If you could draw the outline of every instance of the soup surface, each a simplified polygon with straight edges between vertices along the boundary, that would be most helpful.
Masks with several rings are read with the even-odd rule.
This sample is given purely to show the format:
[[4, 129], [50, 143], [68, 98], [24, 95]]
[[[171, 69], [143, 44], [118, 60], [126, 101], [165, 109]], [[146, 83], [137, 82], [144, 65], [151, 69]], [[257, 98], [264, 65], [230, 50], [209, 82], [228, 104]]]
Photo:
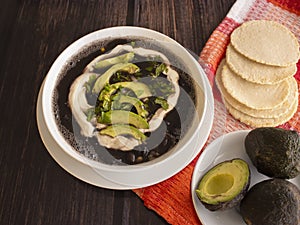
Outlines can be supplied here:
[[128, 164], [136, 164], [152, 160], [171, 150], [186, 133], [195, 115], [195, 83], [185, 70], [189, 71], [175, 57], [158, 43], [152, 40], [138, 40], [133, 38], [129, 40], [127, 39], [108, 40], [91, 44], [72, 57], [61, 72], [56, 88], [53, 94], [53, 107], [57, 125], [61, 133], [71, 146], [78, 152], [91, 159], [109, 164], [123, 165]]

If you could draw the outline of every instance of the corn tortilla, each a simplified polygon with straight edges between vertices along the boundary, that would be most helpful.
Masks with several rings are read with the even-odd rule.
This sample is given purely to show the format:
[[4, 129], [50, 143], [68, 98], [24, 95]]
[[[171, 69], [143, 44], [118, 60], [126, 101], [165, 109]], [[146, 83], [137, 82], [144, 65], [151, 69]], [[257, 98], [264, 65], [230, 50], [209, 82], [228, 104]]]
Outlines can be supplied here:
[[285, 79], [292, 76], [296, 73], [297, 69], [296, 63], [290, 66], [284, 67], [272, 66], [259, 63], [249, 59], [239, 53], [233, 48], [231, 44], [229, 44], [226, 51], [226, 62], [230, 69], [243, 78], [251, 82], [262, 84], [274, 84], [280, 82]]
[[269, 65], [278, 66], [289, 66], [293, 64], [296, 64], [299, 58], [299, 44], [295, 36], [289, 29], [282, 25], [278, 23], [273, 21], [261, 20], [255, 20], [246, 22], [241, 25], [232, 32], [230, 42], [235, 49], [240, 53], [248, 58], [257, 62]]
[[268, 109], [273, 109], [274, 107], [278, 107], [283, 104], [283, 102], [287, 99], [289, 92], [289, 84], [286, 79], [279, 83], [271, 85], [265, 84], [258, 84], [250, 82], [244, 79], [237, 75], [229, 69], [226, 64], [223, 66], [221, 79], [226, 90], [232, 97], [241, 103], [253, 109], [259, 110]]
[[260, 110], [253, 109], [248, 107], [247, 106], [242, 104], [233, 98], [226, 90], [223, 85], [221, 78], [221, 74], [222, 68], [225, 62], [224, 59], [220, 64], [216, 73], [216, 78], [215, 76], [217, 86], [221, 93], [224, 99], [233, 107], [239, 111], [240, 111], [248, 115], [253, 117], [266, 118], [278, 118], [287, 112], [292, 104], [296, 101], [298, 94], [297, 81], [293, 78], [294, 79], [289, 79], [289, 84], [291, 88], [289, 90], [289, 94], [286, 101], [284, 101], [282, 105], [279, 106], [281, 107], [276, 107], [272, 109]]
[[297, 110], [298, 104], [298, 100], [295, 101], [290, 107], [286, 113], [277, 118], [259, 118], [250, 116], [240, 111], [239, 111], [232, 106], [225, 100], [224, 102], [225, 106], [228, 111], [233, 117], [250, 126], [255, 127], [274, 127], [282, 124], [290, 120], [293, 116]]

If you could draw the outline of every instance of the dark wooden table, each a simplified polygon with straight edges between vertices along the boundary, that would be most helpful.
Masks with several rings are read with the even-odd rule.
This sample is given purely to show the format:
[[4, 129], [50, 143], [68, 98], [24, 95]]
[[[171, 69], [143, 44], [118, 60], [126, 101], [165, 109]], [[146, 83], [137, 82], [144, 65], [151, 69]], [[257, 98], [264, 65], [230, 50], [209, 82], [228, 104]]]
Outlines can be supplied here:
[[211, 33], [222, 20], [235, 0], [170, 0], [166, 1], [134, 0], [116, 0], [112, 1], [94, 0], [2, 0], [0, 10], [0, 113], [1, 117], [0, 136], [0, 224], [7, 225], [39, 224], [46, 225], [67, 224], [102, 225], [167, 224], [164, 219], [146, 208], [141, 200], [131, 191], [122, 191], [108, 190], [90, 185], [77, 179], [62, 169], [51, 157], [41, 141], [37, 127], [36, 116], [36, 105], [39, 88], [51, 65], [55, 59], [67, 46], [80, 37], [92, 31], [107, 27], [121, 25], [130, 25], [146, 27], [159, 31], [173, 38], [198, 55]]

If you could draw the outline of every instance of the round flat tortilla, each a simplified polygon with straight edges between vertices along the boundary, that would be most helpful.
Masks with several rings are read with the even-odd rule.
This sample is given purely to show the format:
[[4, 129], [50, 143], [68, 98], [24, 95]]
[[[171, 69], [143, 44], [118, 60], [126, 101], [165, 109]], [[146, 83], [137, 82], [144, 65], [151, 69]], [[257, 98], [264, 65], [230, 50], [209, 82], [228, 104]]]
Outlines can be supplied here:
[[297, 99], [298, 93], [297, 83], [295, 79], [289, 79], [289, 83], [290, 87], [288, 96], [286, 101], [282, 102], [284, 103], [278, 107], [272, 108], [274, 109], [258, 110], [250, 108], [245, 105], [242, 104], [232, 97], [226, 90], [222, 82], [221, 75], [222, 68], [225, 62], [224, 60], [223, 60], [217, 70], [215, 79], [217, 86], [221, 93], [223, 97], [232, 107], [241, 112], [248, 115], [253, 117], [264, 118], [278, 118], [283, 115], [289, 110], [290, 106], [294, 103], [295, 99]]
[[272, 66], [259, 63], [249, 59], [239, 53], [233, 48], [231, 44], [229, 44], [226, 51], [226, 62], [230, 69], [243, 78], [251, 82], [262, 84], [274, 84], [280, 82], [285, 79], [292, 76], [296, 73], [297, 69], [296, 63], [291, 65], [292, 66], [284, 67]]
[[289, 66], [293, 64], [296, 64], [299, 58], [299, 44], [295, 36], [289, 29], [282, 25], [278, 23], [273, 21], [261, 20], [255, 20], [244, 23], [232, 32], [230, 42], [235, 49], [240, 53], [248, 58], [257, 62], [269, 65], [280, 66]]
[[228, 111], [233, 117], [250, 126], [255, 127], [274, 127], [282, 124], [290, 120], [293, 116], [297, 110], [298, 104], [298, 100], [295, 101], [291, 106], [286, 113], [277, 118], [259, 118], [250, 116], [244, 113], [239, 111], [232, 106], [225, 100], [224, 102], [225, 106]]
[[283, 104], [283, 102], [287, 99], [289, 92], [289, 83], [286, 79], [279, 83], [271, 85], [265, 84], [258, 84], [250, 82], [244, 79], [237, 75], [229, 69], [225, 63], [222, 70], [222, 74], [221, 78], [225, 89], [232, 97], [241, 103], [253, 109], [260, 110], [269, 109], [273, 109], [274, 107], [278, 107]]

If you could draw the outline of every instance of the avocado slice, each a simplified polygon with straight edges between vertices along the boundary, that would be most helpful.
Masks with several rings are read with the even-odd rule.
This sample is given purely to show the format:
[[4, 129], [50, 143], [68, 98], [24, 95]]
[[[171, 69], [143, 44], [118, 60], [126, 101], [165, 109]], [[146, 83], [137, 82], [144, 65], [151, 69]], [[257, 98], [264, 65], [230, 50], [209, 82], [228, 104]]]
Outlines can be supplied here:
[[149, 124], [148, 123], [145, 119], [138, 115], [132, 112], [123, 110], [111, 110], [113, 111], [103, 112], [101, 115], [98, 119], [98, 122], [104, 124], [129, 124], [134, 126], [138, 128], [144, 129], [148, 129], [149, 128]]
[[122, 87], [131, 89], [139, 99], [152, 96], [152, 94], [150, 90], [146, 84], [139, 82], [120, 82], [111, 85], [107, 83], [107, 84], [104, 85], [102, 90], [98, 98], [101, 101], [106, 100], [110, 100], [110, 96], [117, 90]]
[[249, 187], [250, 181], [250, 172], [248, 164], [243, 160], [238, 158], [236, 159], [229, 160], [218, 164], [209, 170], [201, 179], [198, 187], [196, 191], [197, 196], [204, 206], [208, 209], [212, 211], [220, 210], [224, 210], [232, 208], [238, 205], [244, 196], [247, 191]]
[[147, 117], [149, 113], [148, 112], [145, 108], [145, 106], [143, 102], [137, 98], [124, 95], [117, 95], [114, 99], [112, 108], [118, 107], [119, 105], [124, 103], [128, 103], [134, 106], [138, 113], [138, 115], [143, 116], [141, 117], [146, 118]]
[[[103, 88], [100, 93], [98, 97], [98, 101], [99, 100], [104, 111], [108, 111], [111, 110], [112, 105], [113, 101], [118, 101], [114, 104], [116, 105], [119, 103], [124, 103], [126, 102], [131, 104], [135, 106], [138, 112], [138, 114], [146, 118], [148, 114], [147, 110], [145, 110], [143, 102], [138, 99], [148, 97], [152, 95], [146, 84], [138, 82], [120, 82], [111, 85], [107, 83]], [[132, 97], [123, 95], [123, 96], [119, 94], [113, 96], [111, 95], [115, 94], [118, 90], [119, 89], [124, 87], [129, 88], [134, 92], [136, 96], [139, 96], [136, 98]], [[119, 101], [123, 101], [121, 102], [117, 102]]]
[[109, 68], [107, 71], [97, 78], [97, 79], [92, 90], [93, 93], [98, 93], [102, 90], [106, 83], [108, 83], [109, 80], [112, 75], [118, 71], [125, 71], [131, 74], [138, 72], [140, 69], [139, 67], [132, 63], [118, 63]]
[[246, 224], [253, 225], [299, 225], [300, 213], [300, 191], [297, 186], [287, 180], [275, 178], [262, 181], [252, 186], [241, 202], [240, 209], [241, 214]]
[[122, 63], [126, 63], [132, 61], [134, 57], [134, 53], [133, 52], [129, 52], [115, 57], [105, 59], [98, 62], [93, 67], [97, 69], [107, 67], [115, 64]]
[[261, 173], [270, 177], [289, 179], [296, 177], [300, 174], [300, 137], [296, 131], [287, 130], [279, 128], [269, 127], [264, 127], [260, 128], [257, 128], [249, 132], [245, 139], [245, 145], [246, 151], [253, 164], [257, 169]]
[[134, 92], [137, 97], [138, 98], [140, 99], [152, 96], [152, 94], [148, 86], [145, 84], [141, 82], [135, 81], [131, 81], [133, 82], [119, 82], [111, 85], [114, 87], [122, 87], [130, 89]]
[[114, 124], [116, 125], [112, 125], [105, 128], [100, 131], [100, 134], [109, 136], [114, 137], [121, 135], [130, 135], [136, 139], [141, 141], [145, 141], [147, 137], [143, 132], [134, 127], [129, 125], [119, 124]]

